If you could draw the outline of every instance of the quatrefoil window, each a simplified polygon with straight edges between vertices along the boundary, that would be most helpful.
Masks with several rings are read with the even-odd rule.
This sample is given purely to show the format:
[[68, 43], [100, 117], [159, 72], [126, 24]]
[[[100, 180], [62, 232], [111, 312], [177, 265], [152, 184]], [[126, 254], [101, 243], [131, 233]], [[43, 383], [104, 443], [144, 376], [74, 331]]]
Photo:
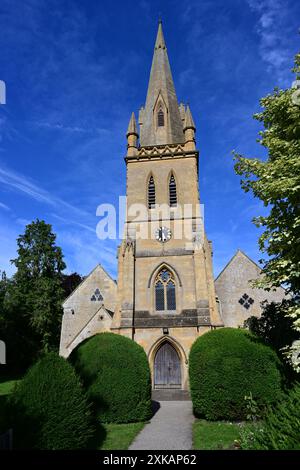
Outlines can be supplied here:
[[99, 289], [97, 287], [94, 293], [91, 298], [91, 301], [103, 301], [103, 297]]
[[238, 302], [246, 309], [248, 310], [254, 302], [254, 301], [249, 295], [245, 293], [239, 300]]

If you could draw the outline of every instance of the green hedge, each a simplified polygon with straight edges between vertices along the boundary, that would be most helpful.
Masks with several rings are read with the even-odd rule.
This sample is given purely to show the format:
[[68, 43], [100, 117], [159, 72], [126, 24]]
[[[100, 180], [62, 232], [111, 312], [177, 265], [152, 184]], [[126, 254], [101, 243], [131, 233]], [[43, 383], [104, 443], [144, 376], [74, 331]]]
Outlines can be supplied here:
[[252, 392], [253, 399], [257, 401], [261, 411], [267, 404], [276, 402], [281, 395], [281, 364], [275, 352], [269, 347], [262, 344], [253, 336], [244, 330], [231, 328], [223, 328], [208, 332], [196, 340], [191, 349], [189, 363], [189, 370], [191, 393], [195, 415], [211, 420], [217, 420], [221, 419], [232, 420], [245, 419], [247, 414], [244, 397]]
[[281, 402], [276, 406], [271, 408], [266, 415], [264, 422], [252, 426], [242, 433], [241, 448], [247, 450], [300, 450], [300, 384], [297, 384]]
[[70, 358], [82, 380], [88, 394], [89, 399], [93, 402], [97, 417], [102, 422], [128, 423], [147, 420], [151, 415], [151, 383], [149, 365], [145, 352], [139, 345], [130, 339], [113, 333], [102, 333], [96, 335], [79, 345], [72, 353]]
[[31, 367], [21, 382], [17, 385], [16, 389], [9, 399], [9, 404], [13, 433], [13, 442], [14, 448], [31, 449], [48, 449], [52, 450], [65, 449], [85, 449], [93, 433], [90, 410], [85, 393], [73, 368], [66, 360], [54, 353], [49, 353]]

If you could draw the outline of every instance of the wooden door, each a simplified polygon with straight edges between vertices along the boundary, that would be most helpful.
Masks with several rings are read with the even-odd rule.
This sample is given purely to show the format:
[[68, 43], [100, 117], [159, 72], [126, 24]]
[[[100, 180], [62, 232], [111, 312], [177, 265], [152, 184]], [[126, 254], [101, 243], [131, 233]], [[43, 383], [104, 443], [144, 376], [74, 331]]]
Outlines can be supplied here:
[[166, 342], [165, 341], [159, 349], [156, 354], [154, 364], [154, 384], [155, 388], [181, 388], [181, 373], [180, 360], [178, 354], [174, 348], [170, 343]]

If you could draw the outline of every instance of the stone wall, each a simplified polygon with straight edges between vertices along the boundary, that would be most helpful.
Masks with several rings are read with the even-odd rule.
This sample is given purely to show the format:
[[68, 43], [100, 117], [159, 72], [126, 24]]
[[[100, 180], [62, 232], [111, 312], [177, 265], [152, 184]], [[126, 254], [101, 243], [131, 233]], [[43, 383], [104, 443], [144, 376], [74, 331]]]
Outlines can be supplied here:
[[281, 301], [285, 294], [284, 289], [279, 288], [275, 291], [268, 292], [264, 290], [251, 287], [250, 281], [258, 278], [261, 274], [261, 269], [246, 255], [239, 249], [234, 256], [215, 280], [216, 293], [220, 303], [221, 316], [226, 327], [236, 327], [243, 326], [245, 320], [251, 316], [255, 316], [259, 317], [261, 314], [261, 302], [266, 300], [270, 301]]
[[117, 295], [117, 285], [101, 266], [97, 265], [96, 267], [73, 292], [65, 301], [63, 305], [64, 312], [62, 322], [60, 349], [60, 355], [67, 357], [71, 352], [80, 342], [96, 333], [110, 330], [113, 314], [115, 308]]

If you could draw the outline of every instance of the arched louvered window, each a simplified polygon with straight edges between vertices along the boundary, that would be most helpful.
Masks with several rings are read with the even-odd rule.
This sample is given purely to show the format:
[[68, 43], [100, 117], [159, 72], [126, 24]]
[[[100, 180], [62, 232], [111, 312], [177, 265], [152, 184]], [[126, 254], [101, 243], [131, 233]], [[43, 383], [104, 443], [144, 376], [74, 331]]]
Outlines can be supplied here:
[[157, 126], [159, 127], [163, 127], [164, 125], [164, 114], [162, 110], [163, 109], [159, 109], [157, 116]]
[[158, 274], [155, 280], [155, 307], [156, 311], [176, 311], [176, 296], [175, 281], [173, 276], [171, 272], [167, 269], [163, 268]]
[[173, 174], [172, 174], [169, 181], [169, 198], [170, 206], [172, 207], [177, 206], [177, 195], [176, 182]]
[[148, 183], [148, 207], [149, 209], [154, 208], [155, 204], [155, 185], [153, 176], [151, 176]]

